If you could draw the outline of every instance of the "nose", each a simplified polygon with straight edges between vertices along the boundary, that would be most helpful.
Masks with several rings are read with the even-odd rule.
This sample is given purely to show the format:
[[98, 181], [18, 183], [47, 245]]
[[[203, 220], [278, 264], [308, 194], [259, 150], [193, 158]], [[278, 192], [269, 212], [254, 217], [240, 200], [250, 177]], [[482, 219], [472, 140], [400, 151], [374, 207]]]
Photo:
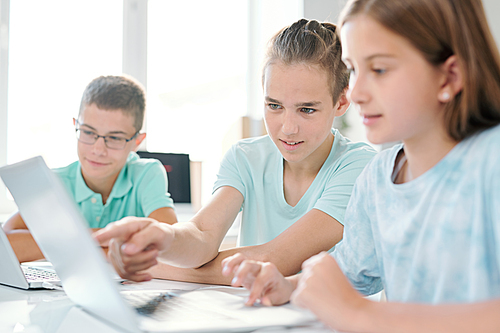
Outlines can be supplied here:
[[288, 135], [292, 135], [297, 133], [299, 128], [297, 120], [297, 115], [295, 112], [291, 112], [287, 110], [287, 111], [283, 112], [282, 125], [282, 130], [283, 134]]
[[351, 74], [347, 96], [353, 103], [360, 104], [366, 102], [367, 98], [366, 89], [366, 79], [362, 76], [358, 74]]
[[99, 155], [104, 155], [107, 151], [107, 149], [104, 138], [103, 137], [99, 137], [93, 145], [93, 150], [94, 154]]

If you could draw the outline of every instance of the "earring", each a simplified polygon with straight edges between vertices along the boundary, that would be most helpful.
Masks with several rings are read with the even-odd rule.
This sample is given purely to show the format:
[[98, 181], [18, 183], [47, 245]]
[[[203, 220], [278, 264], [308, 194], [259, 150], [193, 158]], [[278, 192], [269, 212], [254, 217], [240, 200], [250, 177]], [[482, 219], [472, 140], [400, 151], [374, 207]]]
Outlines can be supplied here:
[[447, 92], [443, 92], [441, 96], [442, 101], [447, 102], [450, 98], [450, 94]]

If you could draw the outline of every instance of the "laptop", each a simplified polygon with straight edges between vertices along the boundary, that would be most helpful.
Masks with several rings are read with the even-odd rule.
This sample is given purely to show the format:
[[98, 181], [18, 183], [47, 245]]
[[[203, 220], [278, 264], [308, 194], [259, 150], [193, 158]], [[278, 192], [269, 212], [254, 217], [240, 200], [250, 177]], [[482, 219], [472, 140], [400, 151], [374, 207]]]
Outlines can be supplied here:
[[157, 296], [158, 310], [148, 314], [141, 311], [137, 311], [127, 301], [112, 278], [112, 273], [99, 246], [93, 239], [88, 231], [87, 224], [77, 207], [58, 178], [47, 166], [42, 157], [38, 156], [21, 162], [0, 168], [0, 176], [14, 198], [25, 222], [46, 258], [52, 263], [61, 280], [63, 288], [70, 299], [84, 310], [121, 330], [132, 332], [150, 331], [155, 332], [246, 332], [265, 327], [289, 327], [308, 324], [316, 318], [309, 312], [289, 305], [277, 307], [246, 307], [241, 296], [209, 289], [178, 293], [164, 293]]
[[0, 261], [2, 264], [2, 268], [0, 271], [0, 284], [23, 289], [58, 289], [60, 285], [60, 280], [54, 270], [48, 267], [44, 267], [36, 265], [32, 265], [28, 263], [24, 264], [20, 264], [2, 227], [0, 225]]

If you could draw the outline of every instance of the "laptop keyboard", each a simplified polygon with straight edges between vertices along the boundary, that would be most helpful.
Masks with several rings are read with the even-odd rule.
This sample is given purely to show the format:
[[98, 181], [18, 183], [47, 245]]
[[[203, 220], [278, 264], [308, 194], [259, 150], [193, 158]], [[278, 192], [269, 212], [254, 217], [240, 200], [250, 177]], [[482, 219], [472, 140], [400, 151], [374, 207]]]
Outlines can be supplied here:
[[[126, 301], [135, 309], [138, 314], [145, 316], [161, 321], [167, 321], [175, 318], [176, 321], [209, 321], [232, 320], [239, 319], [227, 313], [222, 313], [205, 302], [179, 297], [175, 294], [167, 292], [144, 292], [134, 293], [122, 293]], [[196, 316], [192, 315], [196, 312]]]
[[154, 293], [144, 293], [132, 293], [122, 294], [127, 302], [135, 309], [138, 314], [147, 316], [151, 316], [159, 307], [162, 303], [169, 299], [171, 299], [176, 296], [168, 292]]
[[21, 267], [26, 278], [28, 282], [39, 281], [57, 281], [61, 280], [59, 278], [55, 272], [40, 268], [28, 266], [21, 266]]

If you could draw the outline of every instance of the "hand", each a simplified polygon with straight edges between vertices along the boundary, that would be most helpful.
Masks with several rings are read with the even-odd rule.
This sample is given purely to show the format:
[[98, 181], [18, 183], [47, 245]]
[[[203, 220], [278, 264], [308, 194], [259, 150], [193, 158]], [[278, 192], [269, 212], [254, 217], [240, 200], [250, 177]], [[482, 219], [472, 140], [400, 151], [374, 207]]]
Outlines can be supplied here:
[[107, 227], [96, 232], [93, 236], [102, 246], [109, 246], [108, 257], [118, 274], [123, 278], [135, 281], [146, 281], [152, 278], [145, 270], [157, 264], [157, 256], [162, 252], [167, 251], [174, 237], [174, 232], [170, 225], [158, 222], [149, 218], [127, 217], [119, 221], [109, 224]]
[[351, 285], [340, 269], [335, 259], [326, 252], [323, 252], [305, 261], [302, 266], [303, 272], [296, 289], [291, 296], [292, 303], [310, 310], [322, 321], [336, 330], [345, 331], [350, 331], [355, 320], [356, 316], [359, 312], [369, 301], [363, 298]]
[[250, 306], [259, 300], [261, 304], [268, 306], [279, 305], [288, 302], [293, 289], [292, 284], [280, 273], [275, 265], [271, 263], [265, 263], [251, 260], [247, 260], [245, 256], [239, 253], [222, 260], [222, 275], [227, 276], [234, 272], [234, 277], [230, 285], [237, 287], [242, 286], [251, 291], [245, 304]]

